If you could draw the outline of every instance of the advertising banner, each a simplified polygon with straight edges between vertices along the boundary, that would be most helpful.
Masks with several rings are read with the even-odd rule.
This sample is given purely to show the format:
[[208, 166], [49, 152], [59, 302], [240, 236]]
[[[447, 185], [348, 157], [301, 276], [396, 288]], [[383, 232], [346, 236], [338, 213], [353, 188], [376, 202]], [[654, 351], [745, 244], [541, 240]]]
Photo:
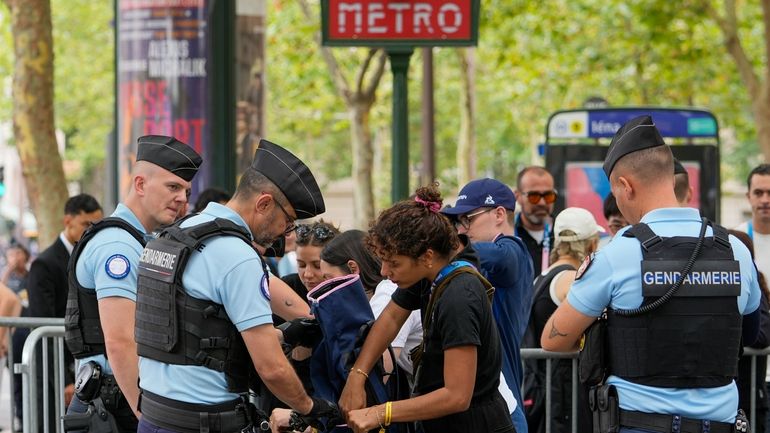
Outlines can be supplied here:
[[[129, 186], [131, 170], [135, 162], [137, 138], [143, 135], [164, 135], [173, 136], [193, 147], [206, 161], [213, 150], [210, 141], [209, 109], [210, 105], [208, 88], [210, 48], [208, 34], [209, 0], [118, 0], [117, 36], [118, 128], [118, 167], [120, 199], [124, 198]], [[193, 182], [193, 193], [208, 184], [211, 171], [205, 163]]]

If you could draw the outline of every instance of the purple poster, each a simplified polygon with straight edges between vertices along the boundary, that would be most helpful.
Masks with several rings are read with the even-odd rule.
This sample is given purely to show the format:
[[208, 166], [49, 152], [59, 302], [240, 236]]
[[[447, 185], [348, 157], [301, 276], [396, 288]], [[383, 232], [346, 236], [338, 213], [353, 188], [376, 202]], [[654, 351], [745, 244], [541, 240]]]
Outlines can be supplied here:
[[[173, 136], [191, 146], [207, 160], [211, 152], [210, 141], [208, 76], [209, 60], [208, 25], [209, 0], [118, 0], [118, 48], [117, 61], [119, 93], [118, 98], [118, 165], [120, 195], [122, 199], [128, 190], [131, 170], [136, 157], [136, 141], [139, 136], [153, 134]], [[205, 163], [193, 182], [193, 191], [199, 191], [209, 184], [210, 169]]]

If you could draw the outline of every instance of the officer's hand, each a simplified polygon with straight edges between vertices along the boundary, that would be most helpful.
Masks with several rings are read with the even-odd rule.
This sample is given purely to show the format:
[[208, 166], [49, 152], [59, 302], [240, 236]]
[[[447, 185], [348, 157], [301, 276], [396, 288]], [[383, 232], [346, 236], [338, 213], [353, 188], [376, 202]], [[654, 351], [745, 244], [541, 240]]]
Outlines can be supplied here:
[[348, 419], [350, 411], [364, 408], [366, 404], [366, 396], [364, 387], [365, 379], [363, 375], [355, 374], [351, 374], [349, 375], [339, 399], [339, 406], [344, 416]]
[[277, 408], [272, 411], [270, 418], [270, 422], [271, 428], [272, 433], [278, 433], [282, 432], [289, 431], [289, 423], [291, 415], [292, 409]]
[[331, 424], [337, 421], [341, 421], [341, 414], [337, 405], [327, 400], [315, 397], [311, 397], [313, 405], [310, 411], [306, 416], [306, 417], [314, 419], [327, 418]]
[[277, 327], [282, 331], [284, 343], [293, 347], [296, 346], [313, 347], [321, 340], [322, 336], [321, 330], [317, 320], [309, 318], [296, 318]]

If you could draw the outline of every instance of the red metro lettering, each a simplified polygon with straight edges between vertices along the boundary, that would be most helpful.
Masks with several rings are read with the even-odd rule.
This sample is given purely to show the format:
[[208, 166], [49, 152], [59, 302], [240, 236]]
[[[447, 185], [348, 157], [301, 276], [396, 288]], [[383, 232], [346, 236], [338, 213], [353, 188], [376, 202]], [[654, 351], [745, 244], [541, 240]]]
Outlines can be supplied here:
[[400, 2], [377, 0], [330, 0], [330, 17], [329, 36], [333, 39], [407, 39], [411, 38], [430, 39], [466, 39], [470, 37], [471, 5], [470, 0], [460, 1], [437, 0], [417, 2]]

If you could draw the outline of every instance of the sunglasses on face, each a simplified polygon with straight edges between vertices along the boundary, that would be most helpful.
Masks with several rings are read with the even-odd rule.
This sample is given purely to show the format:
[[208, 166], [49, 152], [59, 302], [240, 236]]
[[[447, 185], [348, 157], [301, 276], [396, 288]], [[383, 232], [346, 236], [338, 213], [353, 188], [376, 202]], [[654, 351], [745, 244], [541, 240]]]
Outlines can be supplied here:
[[315, 239], [322, 242], [329, 239], [335, 235], [334, 231], [325, 226], [321, 225], [315, 225], [301, 224], [296, 227], [295, 231], [297, 238], [297, 242], [303, 243], [309, 239], [312, 234]]
[[552, 191], [540, 192], [536, 191], [522, 192], [522, 193], [527, 199], [530, 204], [535, 204], [539, 203], [542, 198], [547, 204], [551, 204], [555, 202], [558, 196], [556, 191], [550, 190]]

